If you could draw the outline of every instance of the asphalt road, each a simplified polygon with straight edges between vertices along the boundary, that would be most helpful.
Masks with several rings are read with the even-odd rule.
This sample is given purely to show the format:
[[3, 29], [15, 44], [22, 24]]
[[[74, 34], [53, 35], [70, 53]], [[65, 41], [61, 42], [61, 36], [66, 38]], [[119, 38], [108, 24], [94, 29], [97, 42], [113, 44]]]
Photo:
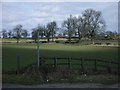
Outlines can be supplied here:
[[108, 85], [99, 84], [93, 83], [73, 83], [75, 84], [71, 83], [62, 83], [60, 84], [47, 84], [33, 85], [28, 85], [14, 84], [4, 84], [3, 83], [2, 88], [118, 88], [119, 85], [118, 84]]

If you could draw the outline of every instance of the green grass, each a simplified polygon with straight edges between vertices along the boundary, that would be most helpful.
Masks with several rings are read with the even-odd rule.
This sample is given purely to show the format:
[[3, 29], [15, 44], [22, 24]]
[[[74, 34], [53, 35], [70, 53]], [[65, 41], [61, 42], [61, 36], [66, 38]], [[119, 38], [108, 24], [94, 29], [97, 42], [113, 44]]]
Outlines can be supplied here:
[[[40, 56], [49, 57], [68, 57], [77, 58], [75, 57], [79, 58], [83, 57], [84, 58], [94, 58], [109, 60], [117, 61], [118, 59], [118, 47], [106, 47], [98, 46], [100, 47], [89, 45], [72, 45], [56, 44], [40, 44]], [[20, 63], [21, 67], [23, 67], [30, 64], [34, 62], [37, 62], [37, 46], [36, 44], [32, 44], [18, 43], [20, 44], [14, 43], [6, 43], [2, 45], [2, 59], [3, 71], [9, 71], [16, 70], [17, 65], [17, 61], [16, 60], [18, 54], [20, 57]]]
[[[85, 41], [84, 41], [80, 43], [82, 44], [71, 45], [67, 44], [54, 44], [56, 43], [48, 44], [40, 44], [40, 56], [43, 56], [47, 58], [52, 57], [58, 57], [65, 58], [69, 57], [76, 58], [92, 58], [115, 61], [118, 61], [118, 56], [119, 58], [118, 52], [118, 48], [120, 47], [112, 46], [102, 46], [86, 45], [83, 44], [90, 43], [91, 42]], [[20, 67], [24, 67], [28, 65], [34, 63], [32, 62], [37, 62], [37, 44], [32, 44], [34, 43], [29, 44], [25, 43], [23, 43], [29, 40], [24, 39], [20, 40], [20, 43], [17, 44], [15, 39], [4, 39], [3, 41], [8, 43], [3, 43], [2, 46], [2, 67], [3, 71], [7, 72], [8, 71], [13, 71], [17, 69], [17, 63], [16, 59], [19, 54], [20, 58]], [[78, 82], [98, 83], [109, 84], [117, 83], [118, 79], [117, 75], [108, 74], [108, 73], [103, 74], [99, 75], [94, 75], [94, 73], [91, 75], [84, 76], [84, 74], [82, 75], [77, 74], [79, 73], [71, 74], [69, 77], [67, 72], [67, 74], [63, 73], [65, 72], [60, 72], [61, 71], [57, 70], [58, 72], [48, 73], [47, 77], [49, 80], [48, 84], [49, 83], [54, 83], [67, 82], [71, 83]], [[17, 75], [13, 73], [12, 74], [4, 73], [2, 76], [3, 83], [12, 83], [29, 84], [34, 84], [47, 83], [42, 76], [35, 73], [34, 72], [32, 73], [30, 69], [30, 74], [17, 74]], [[95, 67], [91, 64], [95, 62], [88, 61], [86, 64], [90, 64], [91, 66], [85, 66], [89, 69], [92, 65], [93, 69]], [[62, 62], [67, 62], [67, 60], [58, 60], [57, 62], [61, 63]], [[79, 61], [75, 60], [73, 60], [72, 63], [80, 63]], [[110, 43], [118, 43], [115, 41], [111, 40]], [[103, 41], [105, 42], [99, 41], [103, 43], [109, 42], [107, 41]], [[79, 67], [78, 65], [74, 65], [73, 67]], [[52, 62], [54, 61], [47, 60], [47, 62]], [[29, 41], [31, 41], [32, 41], [30, 38]], [[10, 42], [12, 43], [9, 43]]]

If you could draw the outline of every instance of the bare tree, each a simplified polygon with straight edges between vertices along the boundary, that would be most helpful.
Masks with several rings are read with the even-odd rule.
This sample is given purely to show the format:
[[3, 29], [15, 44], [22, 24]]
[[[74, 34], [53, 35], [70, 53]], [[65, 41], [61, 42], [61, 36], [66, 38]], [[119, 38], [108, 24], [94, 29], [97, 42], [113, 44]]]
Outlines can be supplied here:
[[[45, 34], [46, 30], [46, 27], [44, 26], [38, 25], [37, 27], [32, 29], [33, 30], [32, 33], [32, 37], [35, 41], [35, 43], [38, 37], [44, 38], [42, 37], [47, 34]], [[38, 35], [38, 33], [39, 33], [39, 34]]]
[[73, 18], [71, 14], [70, 17], [66, 20], [62, 23], [64, 24], [62, 24], [63, 28], [66, 28], [64, 30], [66, 31], [68, 35], [68, 39], [71, 44], [71, 39], [73, 35], [74, 33], [75, 35], [76, 23], [76, 18], [74, 16]]
[[7, 31], [8, 30], [4, 29], [2, 31], [2, 36], [3, 38], [7, 38], [8, 34], [7, 35]]
[[9, 30], [8, 33], [9, 38], [12, 38], [12, 34], [13, 35], [11, 30]]
[[85, 21], [85, 25], [86, 23], [85, 28], [87, 35], [89, 35], [93, 44], [94, 44], [93, 38], [94, 39], [97, 33], [101, 33], [100, 32], [105, 30], [105, 22], [102, 18], [102, 13], [100, 11], [96, 11], [92, 9], [88, 9], [84, 11], [83, 14], [83, 18]]
[[28, 31], [25, 29], [23, 29], [22, 32], [22, 36], [25, 38], [27, 38], [28, 34]]
[[37, 28], [33, 28], [32, 31], [33, 29], [32, 34], [32, 40], [33, 38], [36, 43], [38, 36]]
[[17, 38], [17, 42], [18, 44], [21, 37], [22, 29], [22, 25], [19, 24], [17, 25], [16, 26], [13, 30], [15, 32], [16, 40]]
[[39, 25], [38, 25], [37, 29], [39, 33], [39, 35], [42, 39], [45, 34], [45, 29], [46, 31], [45, 26]]
[[83, 18], [80, 16], [79, 16], [77, 20], [77, 33], [79, 41], [79, 43], [83, 35], [85, 27], [85, 23]]
[[[52, 43], [57, 29], [57, 25], [55, 21], [52, 22], [48, 23], [47, 26], [48, 32], [46, 33], [48, 33], [47, 37], [50, 38], [51, 35], [52, 37]], [[49, 41], [49, 40], [48, 39], [48, 41]]]

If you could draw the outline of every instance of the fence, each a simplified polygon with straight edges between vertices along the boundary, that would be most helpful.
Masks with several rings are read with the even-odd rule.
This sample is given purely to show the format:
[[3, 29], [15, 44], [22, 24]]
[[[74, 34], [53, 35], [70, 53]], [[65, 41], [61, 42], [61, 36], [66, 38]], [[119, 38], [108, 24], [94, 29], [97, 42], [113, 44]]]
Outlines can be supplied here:
[[72, 69], [76, 68], [74, 69], [79, 69], [83, 71], [83, 72], [87, 70], [90, 70], [91, 67], [93, 71], [98, 71], [102, 70], [106, 71], [106, 70], [110, 73], [114, 72], [118, 72], [119, 68], [118, 67], [119, 63], [114, 61], [109, 60], [95, 59], [91, 58], [93, 59], [85, 58], [70, 58], [72, 57], [64, 58], [59, 58], [55, 57], [49, 58], [40, 57], [40, 65], [42, 66], [46, 66], [44, 65], [48, 66], [51, 66], [56, 68], [58, 67], [63, 68], [63, 67], [65, 68]]
[[[97, 71], [105, 71], [105, 72], [107, 71], [109, 73], [118, 73], [119, 71], [118, 72], [119, 68], [118, 69], [119, 65], [119, 62], [112, 61], [108, 60], [97, 59], [89, 58], [72, 58], [70, 57], [66, 58], [62, 58], [54, 57], [50, 58], [40, 57], [40, 66], [48, 66], [56, 68], [60, 67], [61, 68], [75, 69], [79, 69], [83, 72], [92, 70], [92, 71], [96, 72]], [[20, 69], [20, 63], [19, 65], [20, 61], [20, 59], [21, 58], [17, 57], [17, 73], [19, 73]], [[37, 67], [37, 62], [33, 63], [35, 64], [31, 64], [25, 67], [25, 68], [30, 67], [33, 65], [36, 65]]]

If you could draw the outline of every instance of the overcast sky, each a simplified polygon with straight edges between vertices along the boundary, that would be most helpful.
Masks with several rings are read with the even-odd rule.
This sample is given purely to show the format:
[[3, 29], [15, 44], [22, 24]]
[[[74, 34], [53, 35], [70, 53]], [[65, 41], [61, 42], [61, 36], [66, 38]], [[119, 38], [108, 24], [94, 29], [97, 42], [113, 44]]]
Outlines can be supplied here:
[[[57, 21], [59, 27], [63, 21], [68, 18], [71, 13], [74, 17], [75, 16], [81, 15], [84, 10], [91, 8], [95, 10], [101, 11], [102, 12], [102, 16], [105, 21], [106, 21], [106, 25], [107, 25], [106, 29], [112, 31], [118, 31], [118, 3], [116, 2], [43, 2], [45, 3], [39, 2], [3, 2], [2, 5], [2, 27], [8, 30], [12, 30], [17, 24], [22, 24], [23, 26], [23, 28], [27, 29], [29, 32], [32, 28], [37, 27], [38, 23], [39, 24], [43, 25], [48, 23], [49, 22], [54, 20]], [[1, 14], [1, 10], [0, 12]]]

